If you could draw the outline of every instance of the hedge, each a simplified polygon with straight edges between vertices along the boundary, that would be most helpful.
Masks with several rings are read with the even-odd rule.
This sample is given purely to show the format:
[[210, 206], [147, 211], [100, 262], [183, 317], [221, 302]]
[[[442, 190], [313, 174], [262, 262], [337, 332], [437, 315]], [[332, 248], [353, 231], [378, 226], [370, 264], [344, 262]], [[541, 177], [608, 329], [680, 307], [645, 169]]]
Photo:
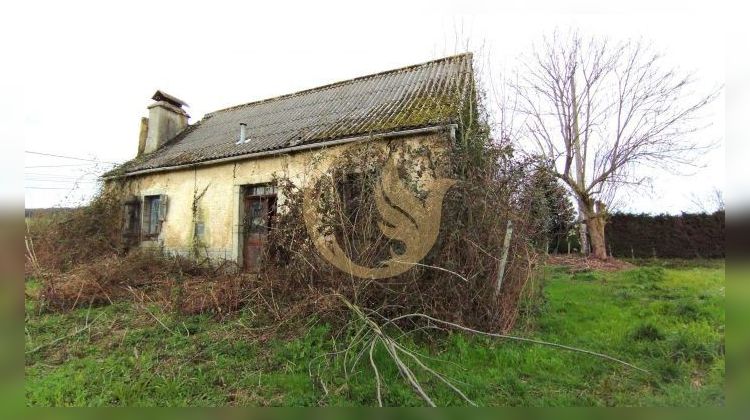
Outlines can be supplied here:
[[698, 214], [664, 215], [630, 214], [616, 213], [610, 216], [605, 230], [608, 252], [616, 257], [625, 257], [646, 258], [653, 257], [676, 258], [725, 258], [725, 215], [723, 210], [712, 214]]

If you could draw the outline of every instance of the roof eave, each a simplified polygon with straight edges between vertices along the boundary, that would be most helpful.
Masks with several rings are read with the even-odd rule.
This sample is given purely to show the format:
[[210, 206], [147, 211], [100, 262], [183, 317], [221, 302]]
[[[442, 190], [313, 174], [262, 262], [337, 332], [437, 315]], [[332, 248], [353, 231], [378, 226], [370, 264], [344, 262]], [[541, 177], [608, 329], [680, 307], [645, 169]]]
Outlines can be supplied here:
[[283, 148], [250, 153], [215, 159], [197, 162], [143, 169], [110, 176], [105, 175], [101, 177], [104, 180], [112, 180], [148, 174], [215, 165], [224, 163], [292, 153], [338, 145], [371, 140], [379, 140], [393, 138], [405, 137], [415, 135], [431, 133], [438, 133], [446, 131], [453, 137], [458, 124], [452, 123], [445, 123], [412, 129], [398, 130], [376, 134], [370, 134], [353, 136]]

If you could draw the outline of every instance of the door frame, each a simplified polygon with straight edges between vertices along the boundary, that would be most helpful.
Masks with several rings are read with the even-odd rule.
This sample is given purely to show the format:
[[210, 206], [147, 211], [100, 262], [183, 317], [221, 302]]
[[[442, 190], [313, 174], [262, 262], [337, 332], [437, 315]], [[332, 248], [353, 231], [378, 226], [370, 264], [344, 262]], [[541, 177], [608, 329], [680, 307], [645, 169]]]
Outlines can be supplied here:
[[[238, 265], [243, 271], [245, 268], [244, 254], [245, 240], [244, 226], [245, 212], [245, 200], [248, 195], [249, 189], [256, 187], [271, 187], [271, 182], [259, 182], [261, 183], [243, 184], [234, 185], [234, 196], [235, 222], [233, 232], [233, 254]], [[271, 194], [252, 194], [253, 197], [273, 197], [278, 203], [278, 195], [275, 188]]]

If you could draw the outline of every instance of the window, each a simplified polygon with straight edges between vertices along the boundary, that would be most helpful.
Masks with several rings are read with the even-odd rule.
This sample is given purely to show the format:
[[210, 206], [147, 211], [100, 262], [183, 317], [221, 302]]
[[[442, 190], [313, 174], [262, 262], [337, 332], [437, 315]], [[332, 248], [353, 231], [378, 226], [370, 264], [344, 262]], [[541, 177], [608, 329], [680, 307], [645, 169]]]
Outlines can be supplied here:
[[372, 188], [375, 181], [375, 175], [374, 171], [368, 171], [363, 173], [359, 172], [355, 173], [342, 173], [337, 175], [336, 186], [343, 214], [350, 223], [355, 223], [364, 198], [372, 194]]
[[129, 202], [125, 204], [125, 212], [124, 229], [125, 233], [137, 233], [137, 229], [139, 220], [139, 212], [140, 202]]
[[141, 203], [139, 197], [133, 197], [124, 204], [123, 236], [127, 245], [128, 244], [132, 244], [138, 241], [139, 234]]
[[255, 185], [245, 187], [245, 216], [244, 224], [246, 233], [253, 234], [267, 234], [272, 222], [273, 217], [276, 212], [276, 187], [269, 185]]
[[269, 196], [276, 195], [276, 187], [271, 185], [257, 185], [253, 186], [246, 186], [246, 194], [254, 196]]
[[144, 239], [149, 240], [156, 239], [161, 231], [161, 222], [165, 221], [166, 209], [166, 195], [155, 195], [151, 196], [146, 196], [144, 200], [143, 219], [143, 229]]

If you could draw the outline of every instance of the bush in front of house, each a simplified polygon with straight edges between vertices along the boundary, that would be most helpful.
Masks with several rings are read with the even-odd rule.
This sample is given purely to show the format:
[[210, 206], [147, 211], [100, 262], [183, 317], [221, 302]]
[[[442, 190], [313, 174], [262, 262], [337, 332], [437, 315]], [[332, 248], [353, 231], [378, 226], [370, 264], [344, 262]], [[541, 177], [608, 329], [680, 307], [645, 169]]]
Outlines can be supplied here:
[[[303, 215], [305, 192], [288, 179], [277, 179], [277, 187], [283, 197], [270, 235], [262, 272], [262, 282], [272, 287], [277, 298], [299, 302], [330, 301], [327, 296], [340, 295], [360, 307], [391, 319], [408, 314], [419, 313], [466, 326], [491, 331], [507, 331], [514, 325], [519, 313], [519, 302], [524, 294], [533, 292], [526, 286], [539, 267], [538, 252], [547, 246], [547, 224], [539, 222], [540, 207], [547, 203], [534, 187], [539, 184], [531, 181], [539, 165], [535, 162], [513, 158], [510, 148], [492, 142], [486, 135], [475, 134], [474, 141], [483, 143], [444, 153], [427, 147], [409, 147], [398, 141], [382, 147], [368, 143], [348, 149], [314, 188], [318, 212], [325, 221], [326, 230], [320, 233], [339, 244], [355, 264], [366, 267], [377, 267], [380, 263], [404, 252], [404, 244], [385, 237], [378, 226], [383, 219], [378, 208], [376, 197], [381, 170], [389, 159], [397, 159], [399, 177], [416, 198], [423, 200], [428, 192], [419, 181], [420, 177], [442, 178], [449, 177], [457, 181], [447, 192], [443, 201], [440, 229], [436, 242], [424, 259], [404, 273], [384, 279], [359, 278], [337, 268], [321, 256], [309, 234]], [[513, 224], [507, 260], [499, 292], [497, 288], [509, 220]], [[352, 182], [348, 174], [356, 174], [353, 187], [341, 181]], [[403, 328], [414, 328], [410, 320]], [[332, 317], [340, 317], [340, 313], [333, 311]]]

